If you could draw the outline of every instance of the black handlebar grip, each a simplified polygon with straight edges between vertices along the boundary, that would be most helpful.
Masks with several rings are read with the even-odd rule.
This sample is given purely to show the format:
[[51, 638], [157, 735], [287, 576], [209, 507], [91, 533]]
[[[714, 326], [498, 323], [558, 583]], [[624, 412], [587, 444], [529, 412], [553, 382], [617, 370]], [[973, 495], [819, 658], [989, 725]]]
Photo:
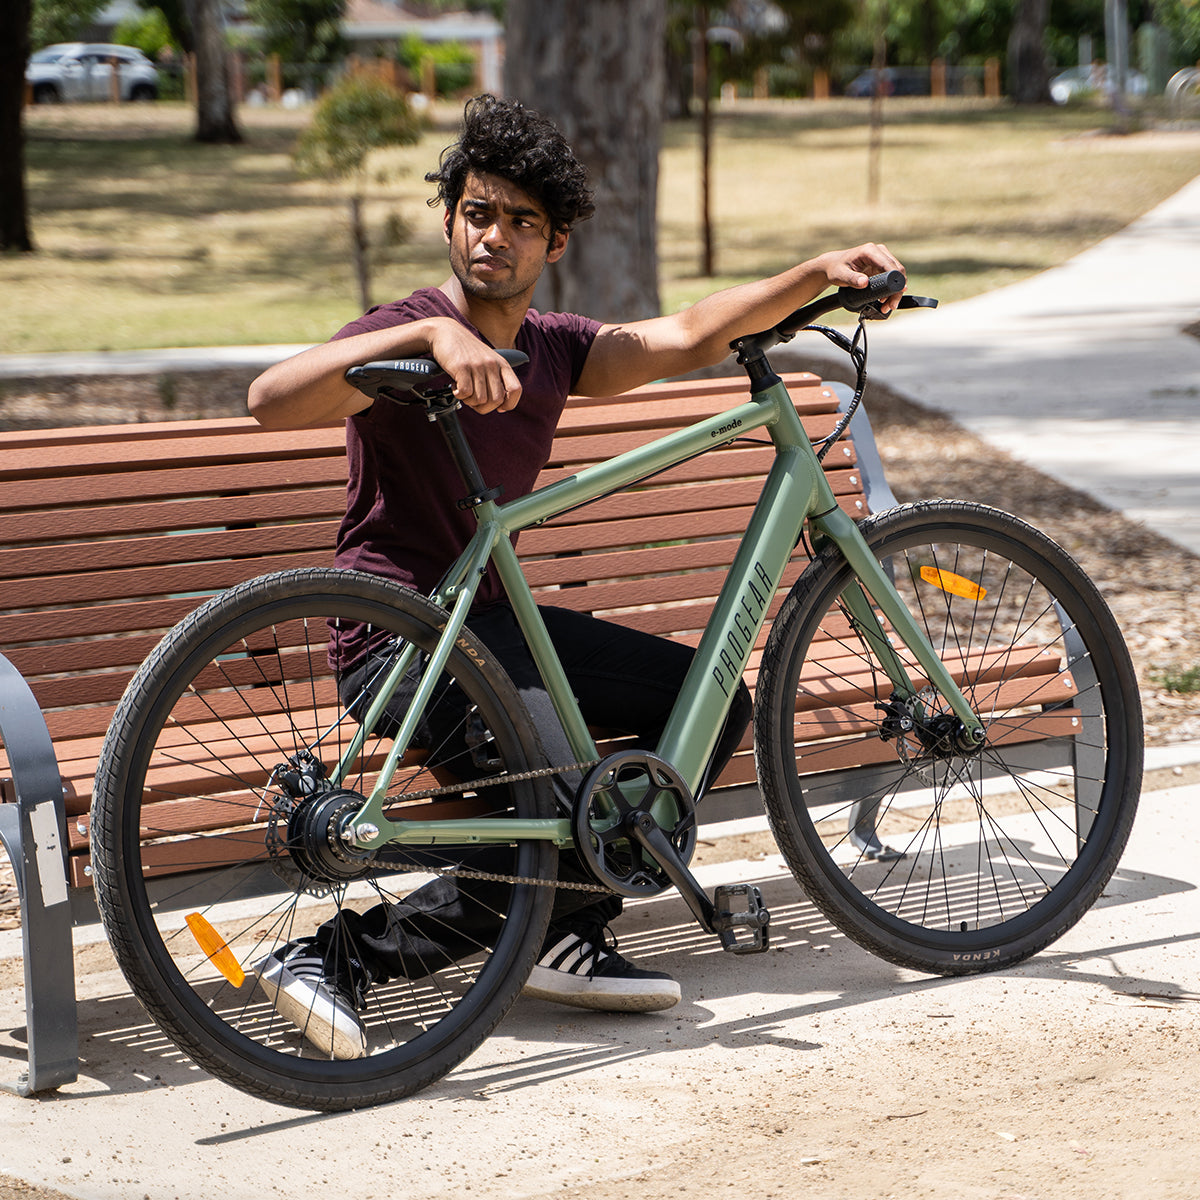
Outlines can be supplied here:
[[871, 304], [903, 290], [907, 282], [904, 273], [898, 269], [872, 276], [865, 288], [842, 287], [837, 291], [837, 298], [844, 308], [853, 312], [857, 312]]

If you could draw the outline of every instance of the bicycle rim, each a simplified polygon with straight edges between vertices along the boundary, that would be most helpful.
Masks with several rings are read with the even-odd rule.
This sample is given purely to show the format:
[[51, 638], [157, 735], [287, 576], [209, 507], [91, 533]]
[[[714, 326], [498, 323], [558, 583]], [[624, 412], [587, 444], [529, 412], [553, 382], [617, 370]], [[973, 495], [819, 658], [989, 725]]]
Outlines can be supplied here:
[[[459, 881], [450, 918], [412, 895], [437, 880], [436, 871], [478, 867], [527, 878], [554, 879], [557, 855], [550, 842], [523, 840], [483, 851], [462, 846], [412, 847], [348, 862], [331, 817], [371, 791], [395, 728], [370, 734], [353, 773], [334, 790], [321, 776], [333, 769], [359, 725], [338, 696], [329, 656], [349, 631], [430, 652], [444, 614], [406, 590], [355, 572], [295, 571], [251, 581], [212, 600], [166, 636], [127, 689], [101, 756], [93, 812], [93, 845], [98, 899], [114, 951], [135, 993], [158, 1023], [189, 1056], [227, 1082], [268, 1099], [318, 1109], [357, 1107], [407, 1095], [449, 1071], [484, 1039], [519, 993], [543, 938], [554, 889], [508, 881]], [[552, 813], [547, 779], [495, 784], [432, 801], [405, 797], [449, 782], [526, 771], [544, 764], [517, 691], [467, 634], [460, 637], [434, 696], [441, 718], [420, 752], [406, 757], [388, 792], [391, 818], [454, 816], [545, 817]], [[372, 983], [359, 1014], [367, 1034], [365, 1057], [337, 1061], [273, 1008], [256, 970], [279, 948], [325, 931], [326, 959], [340, 969], [360, 954], [362, 929], [379, 934], [380, 917], [404, 973]], [[453, 947], [438, 957], [430, 946]]]
[[783, 854], [817, 906], [846, 934], [892, 963], [947, 975], [992, 969], [1028, 958], [1067, 930], [1095, 901], [1116, 865], [1132, 824], [1142, 775], [1142, 725], [1136, 679], [1118, 628], [1098, 592], [1065, 551], [1018, 519], [984, 506], [943, 501], [903, 506], [863, 523], [861, 530], [892, 576], [898, 591], [983, 724], [987, 738], [976, 754], [956, 751], [946, 736], [956, 725], [948, 705], [921, 675], [910, 654], [890, 635], [919, 691], [916, 702], [900, 705], [874, 651], [845, 609], [852, 575], [832, 547], [817, 557], [785, 603], [765, 651], [756, 716], [757, 763], [769, 814]]

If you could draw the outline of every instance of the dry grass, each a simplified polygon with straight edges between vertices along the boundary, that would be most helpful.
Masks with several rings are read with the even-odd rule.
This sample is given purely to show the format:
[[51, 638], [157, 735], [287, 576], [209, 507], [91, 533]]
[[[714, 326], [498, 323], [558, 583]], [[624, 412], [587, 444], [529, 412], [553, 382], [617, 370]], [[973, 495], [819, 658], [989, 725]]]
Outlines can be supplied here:
[[[919, 290], [951, 299], [983, 291], [1060, 261], [1127, 223], [1200, 172], [1200, 135], [1086, 136], [1103, 116], [1087, 110], [1019, 112], [997, 105], [894, 101], [889, 111], [883, 158], [884, 200], [866, 205], [866, 105], [853, 102], [738, 105], [717, 120], [715, 198], [720, 278], [698, 279], [696, 130], [693, 124], [668, 126], [662, 160], [660, 211], [663, 303], [668, 312], [726, 283], [780, 269], [821, 249], [870, 237], [887, 241], [909, 265]], [[28, 114], [30, 180], [38, 255], [0, 258], [0, 350], [16, 352], [317, 341], [357, 314], [341, 204], [327, 188], [296, 178], [289, 151], [308, 114], [246, 108], [241, 115], [249, 138], [241, 148], [191, 144], [192, 114], [182, 105], [34, 107]], [[376, 298], [390, 298], [443, 279], [446, 269], [438, 215], [423, 204], [430, 190], [421, 178], [448, 139], [457, 114], [447, 109], [420, 145], [388, 155], [391, 181], [376, 186], [375, 218], [396, 207], [413, 232], [378, 274]]]

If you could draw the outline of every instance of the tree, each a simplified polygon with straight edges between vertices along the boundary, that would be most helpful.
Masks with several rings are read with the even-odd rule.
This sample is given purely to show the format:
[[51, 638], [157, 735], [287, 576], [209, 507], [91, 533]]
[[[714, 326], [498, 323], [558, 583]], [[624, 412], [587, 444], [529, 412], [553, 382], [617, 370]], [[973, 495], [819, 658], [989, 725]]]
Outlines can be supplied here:
[[312, 122], [301, 135], [295, 153], [296, 169], [308, 177], [347, 182], [353, 262], [362, 310], [371, 308], [370, 281], [370, 240], [364, 215], [367, 172], [371, 152], [385, 147], [412, 144], [419, 140], [420, 124], [401, 92], [376, 76], [361, 72], [349, 75], [324, 95], [315, 110]]
[[633, 320], [659, 314], [656, 239], [656, 202], [664, 91], [665, 0], [594, 0], [582, 6], [573, 0], [509, 0], [507, 7], [505, 87], [508, 96], [530, 105], [554, 120], [589, 170], [596, 201], [596, 215], [573, 232], [570, 247], [560, 262], [547, 269], [536, 300], [538, 307], [573, 311], [609, 320]]
[[262, 26], [262, 45], [267, 52], [277, 54], [284, 63], [299, 66], [327, 65], [340, 61], [347, 51], [347, 43], [342, 33], [341, 23], [345, 13], [347, 0], [248, 0], [247, 11], [250, 18]]
[[193, 34], [196, 69], [197, 111], [196, 141], [208, 143], [240, 143], [242, 136], [235, 119], [227, 50], [224, 34], [224, 23], [219, 0], [185, 0], [185, 12]]
[[[32, 7], [32, 22], [29, 33], [33, 49], [55, 43], [78, 40], [97, 16], [106, 6], [109, 0], [34, 0]], [[28, 0], [24, 0], [15, 7], [29, 10]]]
[[1158, 0], [1153, 9], [1155, 17], [1166, 29], [1171, 39], [1172, 47], [1181, 61], [1193, 63], [1200, 59], [1200, 4], [1186, 0]]
[[1048, 12], [1048, 0], [1018, 0], [1008, 44], [1008, 92], [1012, 99], [1020, 104], [1050, 103], [1048, 66], [1046, 48], [1046, 36]]
[[30, 252], [34, 248], [29, 228], [27, 195], [25, 190], [23, 111], [25, 65], [30, 55], [31, 0], [6, 0], [0, 7], [0, 251]]

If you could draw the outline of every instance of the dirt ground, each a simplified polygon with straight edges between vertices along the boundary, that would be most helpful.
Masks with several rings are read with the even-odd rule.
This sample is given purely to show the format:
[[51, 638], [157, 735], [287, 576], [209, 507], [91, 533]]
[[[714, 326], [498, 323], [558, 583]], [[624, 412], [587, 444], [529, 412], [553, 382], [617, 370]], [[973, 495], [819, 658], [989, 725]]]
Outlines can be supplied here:
[[[653, 1060], [628, 1068], [647, 1026], [552, 1024], [538, 1049], [569, 1063], [573, 1042], [607, 1046], [608, 1060], [578, 1052], [592, 1066], [527, 1078], [534, 1086], [461, 1082], [442, 1089], [440, 1110], [412, 1107], [403, 1137], [429, 1138], [434, 1167], [399, 1160], [380, 1195], [668, 1200], [688, 1196], [947, 1197], [998, 1200], [1182, 1200], [1196, 1196], [1200, 1174], [1194, 1050], [1200, 994], [1179, 983], [1195, 971], [1154, 972], [1133, 933], [1103, 931], [1112, 952], [1074, 951], [1073, 936], [1020, 970], [940, 989], [886, 976], [842, 939], [824, 937], [780, 881], [782, 925], [779, 948], [746, 979], [762, 995], [760, 1014], [717, 1023], [735, 1035], [708, 1032], [728, 1002], [694, 951], [654, 956], [652, 936], [636, 927], [621, 948], [664, 969], [687, 968], [700, 995], [660, 1024], [679, 1049], [668, 1070]], [[985, 446], [950, 421], [876, 388], [869, 407], [890, 483], [900, 498], [964, 495], [1010, 509], [1050, 532], [1080, 560], [1110, 601], [1129, 641], [1142, 683], [1148, 745], [1200, 739], [1197, 700], [1166, 691], [1159, 677], [1200, 665], [1200, 646], [1185, 619], [1187, 601], [1200, 585], [1200, 559], [1086, 497]], [[240, 410], [248, 375], [224, 371], [203, 376], [108, 381], [100, 391], [92, 381], [10, 382], [0, 399], [0, 422], [7, 427], [217, 415]], [[835, 969], [829, 992], [806, 971], [803, 1004], [770, 977], [772, 966], [804, 953]], [[701, 850], [700, 863], [737, 858], [771, 864], [774, 849], [765, 835], [745, 835]], [[70, 1200], [64, 1193], [0, 1175], [0, 1200]], [[470, 1119], [501, 1107], [515, 1132], [488, 1152], [487, 1117], [476, 1141]], [[661, 1097], [663, 1122], [649, 1148], [635, 1128], [646, 1094]], [[98, 1164], [94, 1183], [76, 1194], [90, 1197], [152, 1194], [140, 1184], [110, 1185]], [[537, 1138], [539, 1099], [553, 1099], [560, 1134], [550, 1151]], [[1120, 885], [1132, 894], [1108, 898], [1115, 907], [1154, 895], [1143, 873]], [[625, 1107], [606, 1108], [621, 1070], [632, 1071]], [[1200, 769], [1190, 768], [1155, 777], [1155, 786], [1198, 781]], [[325, 1132], [302, 1132], [302, 1142], [356, 1129], [348, 1116]], [[90, 1069], [102, 1073], [103, 1034], [92, 1034]], [[1134, 831], [1161, 844], [1174, 836], [1166, 825]], [[0, 929], [16, 895], [0, 880]], [[251, 1193], [213, 1177], [211, 1186], [236, 1200]], [[26, 1109], [3, 1103], [16, 1137]], [[1074, 989], [1069, 1016], [1051, 1001], [1065, 988]], [[164, 1101], [187, 1082], [164, 1073]], [[1177, 934], [1189, 943], [1195, 923]]]

